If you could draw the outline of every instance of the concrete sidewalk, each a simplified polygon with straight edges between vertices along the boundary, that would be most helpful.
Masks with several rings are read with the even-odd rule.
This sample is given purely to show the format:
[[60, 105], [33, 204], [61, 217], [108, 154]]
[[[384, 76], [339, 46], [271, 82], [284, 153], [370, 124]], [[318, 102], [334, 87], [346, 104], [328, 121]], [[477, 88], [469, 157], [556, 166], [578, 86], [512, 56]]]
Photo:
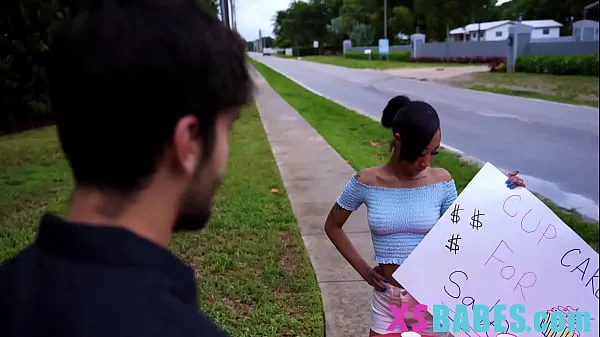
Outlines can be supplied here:
[[[349, 264], [336, 249], [324, 232], [324, 223], [328, 213], [345, 184], [355, 172], [345, 161], [284, 99], [280, 97], [256, 71], [252, 70], [253, 76], [258, 89], [255, 98], [258, 109], [275, 157], [309, 256], [315, 271], [321, 294], [325, 316], [326, 337], [367, 337], [369, 332], [370, 299], [373, 290]], [[348, 219], [344, 229], [362, 256], [374, 265], [374, 254], [364, 205]]]

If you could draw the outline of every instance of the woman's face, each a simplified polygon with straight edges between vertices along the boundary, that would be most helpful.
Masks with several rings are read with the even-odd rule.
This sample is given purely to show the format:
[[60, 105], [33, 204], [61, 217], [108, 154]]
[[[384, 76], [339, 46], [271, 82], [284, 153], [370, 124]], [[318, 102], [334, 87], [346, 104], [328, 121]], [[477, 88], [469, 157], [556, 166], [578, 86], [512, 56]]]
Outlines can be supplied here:
[[[412, 162], [413, 163], [404, 161], [403, 164], [407, 165], [407, 171], [415, 176], [430, 166], [433, 156], [437, 154], [439, 150], [441, 142], [441, 133], [439, 129], [438, 130], [431, 139], [430, 143], [426, 146], [421, 155], [416, 161]], [[399, 144], [401, 147], [401, 142]]]

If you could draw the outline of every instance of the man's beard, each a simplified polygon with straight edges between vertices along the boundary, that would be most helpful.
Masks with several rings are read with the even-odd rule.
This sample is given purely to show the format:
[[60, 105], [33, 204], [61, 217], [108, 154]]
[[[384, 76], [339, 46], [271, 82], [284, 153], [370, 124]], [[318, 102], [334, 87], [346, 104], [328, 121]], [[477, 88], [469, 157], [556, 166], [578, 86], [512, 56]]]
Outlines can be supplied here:
[[192, 181], [183, 201], [178, 215], [173, 228], [173, 232], [190, 231], [195, 231], [202, 230], [210, 220], [212, 214], [211, 210], [212, 206], [212, 199], [217, 190], [220, 185], [220, 179], [217, 177], [213, 177], [206, 173], [199, 170]]
[[183, 212], [179, 214], [176, 220], [173, 230], [174, 232], [193, 231], [198, 231], [203, 229], [211, 218], [211, 209], [210, 204], [202, 208], [198, 209], [193, 212]]

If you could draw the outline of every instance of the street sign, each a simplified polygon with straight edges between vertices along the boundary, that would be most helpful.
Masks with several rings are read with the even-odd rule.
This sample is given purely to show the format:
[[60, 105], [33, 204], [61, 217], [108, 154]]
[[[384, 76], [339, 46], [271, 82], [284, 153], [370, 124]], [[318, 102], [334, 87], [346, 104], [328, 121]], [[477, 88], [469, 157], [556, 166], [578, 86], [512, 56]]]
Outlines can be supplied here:
[[314, 41], [313, 44], [313, 48], [319, 48], [319, 42], [318, 41]]
[[352, 43], [351, 40], [344, 40], [342, 44], [343, 48], [343, 52], [346, 53], [347, 50], [352, 47]]
[[389, 40], [387, 39], [379, 39], [379, 55], [389, 55]]

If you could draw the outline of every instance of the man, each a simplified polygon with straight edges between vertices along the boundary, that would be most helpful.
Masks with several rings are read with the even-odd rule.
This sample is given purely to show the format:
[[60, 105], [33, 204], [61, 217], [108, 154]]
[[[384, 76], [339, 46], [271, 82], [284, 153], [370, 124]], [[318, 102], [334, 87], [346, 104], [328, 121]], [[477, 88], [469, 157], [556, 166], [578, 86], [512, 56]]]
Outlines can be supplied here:
[[212, 198], [225, 168], [228, 155], [228, 134], [242, 106], [250, 101], [252, 86], [245, 59], [245, 45], [238, 35], [225, 27], [218, 19], [191, 0], [104, 0], [82, 9], [55, 38], [48, 68], [51, 104], [56, 116], [61, 146], [71, 166], [76, 185], [66, 217], [44, 215], [34, 243], [15, 257], [4, 262], [0, 270], [0, 337], [55, 337], [224, 336], [223, 332], [198, 310], [193, 270], [166, 250], [173, 230], [200, 230], [209, 221]]

